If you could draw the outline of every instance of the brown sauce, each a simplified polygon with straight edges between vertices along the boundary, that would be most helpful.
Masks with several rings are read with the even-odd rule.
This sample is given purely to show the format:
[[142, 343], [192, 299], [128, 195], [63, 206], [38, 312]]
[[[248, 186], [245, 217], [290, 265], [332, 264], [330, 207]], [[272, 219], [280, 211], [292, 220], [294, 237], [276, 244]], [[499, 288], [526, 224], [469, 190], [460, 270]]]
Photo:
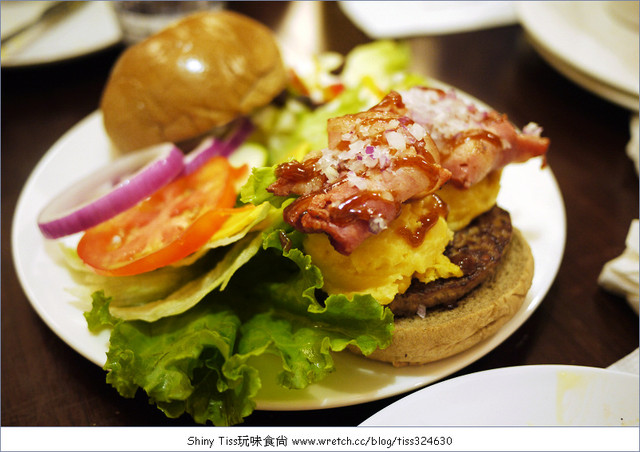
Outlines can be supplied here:
[[392, 168], [395, 172], [398, 168], [405, 167], [411, 167], [419, 170], [426, 174], [429, 179], [432, 183], [431, 190], [437, 182], [439, 178], [439, 166], [435, 164], [433, 157], [428, 153], [421, 155], [417, 155], [403, 156], [393, 160]]
[[342, 202], [342, 203], [332, 210], [331, 215], [333, 221], [339, 225], [343, 225], [360, 220], [368, 221], [373, 218], [377, 217], [388, 218], [388, 212], [396, 212], [398, 208], [397, 203], [393, 201], [383, 198], [381, 194], [373, 192], [362, 192]]
[[370, 109], [373, 110], [390, 111], [397, 112], [402, 111], [406, 108], [402, 98], [398, 92], [392, 91], [387, 95], [375, 106]]
[[412, 155], [402, 156], [396, 159], [394, 159], [393, 164], [394, 170], [398, 168], [405, 167], [413, 167], [421, 170], [426, 173], [435, 175], [438, 171], [437, 167], [434, 167], [435, 161], [432, 155], [428, 153], [424, 155]]
[[448, 206], [443, 202], [441, 198], [436, 195], [432, 195], [429, 204], [429, 212], [419, 218], [420, 225], [417, 229], [413, 230], [406, 226], [404, 226], [396, 230], [396, 233], [402, 237], [410, 246], [417, 248], [423, 243], [427, 233], [436, 223], [440, 217], [446, 217], [448, 213]]
[[486, 130], [478, 129], [470, 129], [455, 135], [446, 140], [447, 147], [455, 148], [467, 142], [476, 140], [488, 142], [501, 149], [502, 145], [502, 141], [499, 136]]
[[283, 251], [288, 252], [291, 248], [292, 244], [291, 240], [283, 230], [280, 230], [278, 235], [281, 246], [283, 250]]
[[303, 163], [296, 161], [292, 161], [280, 164], [275, 171], [275, 176], [279, 179], [283, 179], [293, 183], [304, 182], [308, 182], [318, 175], [318, 173], [313, 165], [318, 159], [310, 160]]

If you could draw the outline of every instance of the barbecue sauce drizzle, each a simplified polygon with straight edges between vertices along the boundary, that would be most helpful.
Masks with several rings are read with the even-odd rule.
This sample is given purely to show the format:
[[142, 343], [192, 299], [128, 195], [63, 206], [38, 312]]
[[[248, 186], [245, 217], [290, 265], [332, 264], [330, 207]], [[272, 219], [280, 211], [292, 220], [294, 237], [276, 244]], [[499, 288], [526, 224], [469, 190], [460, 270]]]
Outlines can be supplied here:
[[446, 217], [448, 214], [448, 206], [438, 195], [432, 194], [428, 202], [428, 212], [420, 217], [419, 220], [420, 225], [417, 229], [413, 230], [406, 226], [397, 229], [396, 233], [406, 241], [411, 246], [415, 248], [419, 247], [424, 241], [427, 233], [436, 223], [440, 217]]
[[481, 129], [471, 129], [459, 133], [445, 140], [446, 146], [451, 149], [455, 148], [466, 142], [474, 140], [481, 141], [486, 141], [497, 147], [502, 147], [502, 141], [500, 137], [489, 131]]

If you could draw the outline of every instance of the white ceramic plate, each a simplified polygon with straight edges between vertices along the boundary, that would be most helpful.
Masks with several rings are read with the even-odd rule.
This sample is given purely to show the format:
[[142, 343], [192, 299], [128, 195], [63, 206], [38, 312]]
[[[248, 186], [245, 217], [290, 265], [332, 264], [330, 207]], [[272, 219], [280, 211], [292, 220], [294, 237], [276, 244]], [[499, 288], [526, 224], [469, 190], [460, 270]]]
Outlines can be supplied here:
[[445, 381], [423, 389], [405, 397], [390, 405], [363, 422], [361, 426], [620, 426], [639, 425], [639, 382], [638, 375], [598, 368], [562, 365], [538, 365], [503, 368], [474, 373]]
[[[258, 410], [298, 410], [345, 406], [388, 397], [425, 386], [458, 371], [488, 353], [513, 333], [528, 318], [541, 302], [555, 277], [564, 251], [566, 222], [563, 200], [550, 168], [541, 169], [541, 160], [535, 159], [524, 164], [512, 165], [504, 170], [499, 203], [511, 212], [514, 225], [521, 230], [531, 245], [535, 260], [535, 271], [532, 286], [521, 309], [496, 335], [453, 357], [420, 367], [396, 368], [347, 353], [335, 354], [337, 371], [321, 382], [301, 391], [286, 390], [276, 384], [276, 370], [281, 366], [267, 362], [260, 363], [264, 386], [257, 399]], [[56, 334], [82, 355], [98, 365], [104, 365], [108, 343], [108, 332], [93, 336], [87, 329], [83, 313], [90, 306], [78, 306], [66, 289], [76, 286], [68, 272], [59, 262], [54, 244], [44, 239], [37, 228], [36, 219], [39, 212], [53, 196], [71, 183], [108, 162], [112, 156], [110, 144], [103, 128], [101, 114], [96, 111], [67, 132], [46, 154], [33, 171], [21, 194], [14, 217], [12, 243], [16, 270], [28, 298], [39, 315]], [[266, 356], [263, 360], [276, 359]]]
[[[638, 25], [619, 18], [622, 13], [615, 10], [622, 2], [541, 2], [516, 2], [518, 15], [535, 48], [547, 62], [568, 78], [590, 91], [621, 106], [637, 111], [639, 95], [639, 42]], [[631, 7], [638, 2], [624, 2]], [[637, 16], [637, 11], [629, 16]]]
[[390, 38], [400, 38], [412, 36], [445, 34], [469, 31], [517, 23], [517, 18], [512, 2], [506, 1], [479, 1], [444, 2], [424, 1], [351, 1], [339, 2], [340, 7], [347, 17], [370, 37], [375, 39]]
[[[83, 1], [63, 19], [47, 27], [39, 25], [35, 26], [20, 37], [15, 38], [3, 52], [1, 66], [5, 67], [28, 66], [54, 62], [85, 55], [104, 49], [119, 42], [121, 38], [120, 28], [109, 2], [99, 1]], [[8, 33], [35, 17], [51, 2], [31, 1], [3, 1], [0, 5], [1, 9], [0, 13], [2, 34]]]

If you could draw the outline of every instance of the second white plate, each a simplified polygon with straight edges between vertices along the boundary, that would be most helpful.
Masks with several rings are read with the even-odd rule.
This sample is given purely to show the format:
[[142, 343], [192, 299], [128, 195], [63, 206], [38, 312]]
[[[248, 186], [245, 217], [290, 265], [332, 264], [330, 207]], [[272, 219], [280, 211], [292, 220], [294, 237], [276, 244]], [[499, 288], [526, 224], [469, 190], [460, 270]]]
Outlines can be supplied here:
[[339, 2], [340, 8], [352, 21], [370, 37], [375, 39], [390, 38], [398, 39], [413, 36], [425, 36], [464, 32], [512, 24], [517, 22], [517, 17], [512, 1], [475, 1], [451, 1], [445, 2], [423, 1], [347, 1]]
[[[2, 67], [21, 67], [55, 62], [85, 55], [105, 49], [121, 41], [121, 30], [114, 12], [109, 2], [103, 1], [78, 2], [78, 6], [62, 19], [50, 25], [36, 25], [10, 43], [6, 49], [3, 45]], [[42, 9], [52, 2], [30, 1], [3, 1], [1, 5], [2, 31], [14, 29], [38, 16]]]
[[502, 368], [466, 375], [439, 383], [411, 394], [388, 406], [365, 421], [361, 426], [614, 426], [639, 425], [639, 382], [638, 375], [597, 368], [565, 365], [538, 365]]
[[[639, 39], [638, 28], [620, 19], [614, 8], [623, 2], [590, 1], [586, 2], [516, 2], [518, 15], [535, 48], [547, 62], [568, 78], [590, 91], [621, 106], [637, 111], [639, 95]], [[638, 2], [624, 2], [631, 6]]]

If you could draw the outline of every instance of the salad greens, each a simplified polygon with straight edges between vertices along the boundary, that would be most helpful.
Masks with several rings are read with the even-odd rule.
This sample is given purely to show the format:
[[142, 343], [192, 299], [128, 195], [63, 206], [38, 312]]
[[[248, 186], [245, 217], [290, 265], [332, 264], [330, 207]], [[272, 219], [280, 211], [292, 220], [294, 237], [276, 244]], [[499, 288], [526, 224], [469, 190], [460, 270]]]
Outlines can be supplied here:
[[[95, 276], [86, 284], [92, 288], [92, 309], [84, 314], [90, 330], [111, 329], [110, 342], [106, 363], [107, 380], [123, 397], [132, 397], [140, 388], [169, 418], [188, 413], [198, 424], [231, 425], [239, 423], [255, 409], [255, 399], [263, 383], [253, 358], [263, 355], [275, 355], [283, 366], [278, 376], [278, 383], [293, 390], [303, 388], [322, 379], [335, 369], [331, 354], [352, 345], [367, 354], [390, 343], [393, 326], [393, 314], [369, 295], [357, 295], [350, 299], [342, 295], [322, 296], [323, 277], [320, 271], [302, 251], [302, 235], [282, 222], [282, 210], [288, 201], [274, 196], [264, 190], [274, 179], [274, 166], [254, 169], [251, 177], [241, 191], [241, 202], [268, 206], [269, 211], [237, 237], [235, 243], [213, 249], [195, 262], [122, 279]], [[311, 86], [319, 80], [339, 80], [343, 86], [342, 92], [322, 105], [307, 105], [292, 95], [280, 106], [269, 106], [252, 118], [258, 128], [246, 146], [261, 146], [268, 155], [268, 164], [272, 165], [326, 146], [326, 120], [331, 117], [361, 111], [372, 106], [390, 89], [426, 82], [423, 78], [407, 74], [410, 58], [407, 46], [389, 41], [381, 41], [356, 48], [345, 59], [342, 73], [300, 75], [312, 90], [321, 86]], [[324, 64], [321, 70], [334, 71], [337, 66]], [[162, 289], [149, 291], [154, 286]]]
[[316, 297], [316, 290], [322, 286], [322, 276], [307, 256], [294, 246], [288, 251], [283, 250], [279, 239], [281, 231], [275, 230], [264, 238], [264, 250], [237, 271], [225, 291], [213, 292], [194, 307], [182, 314], [163, 318], [153, 322], [124, 320], [113, 317], [108, 310], [110, 299], [101, 292], [94, 293], [92, 310], [86, 314], [88, 324], [94, 332], [102, 327], [112, 328], [105, 369], [109, 370], [107, 381], [115, 387], [122, 396], [133, 397], [138, 387], [142, 388], [153, 402], [171, 418], [187, 412], [198, 422], [210, 421], [215, 425], [231, 425], [241, 422], [255, 407], [254, 398], [262, 383], [257, 369], [251, 365], [250, 358], [267, 353], [280, 357], [283, 369], [278, 378], [279, 383], [289, 388], [300, 389], [323, 378], [334, 369], [331, 352], [344, 350], [348, 344], [354, 344], [367, 354], [390, 343], [394, 316], [370, 296], [357, 296], [350, 300], [341, 295], [331, 296], [321, 303]]

